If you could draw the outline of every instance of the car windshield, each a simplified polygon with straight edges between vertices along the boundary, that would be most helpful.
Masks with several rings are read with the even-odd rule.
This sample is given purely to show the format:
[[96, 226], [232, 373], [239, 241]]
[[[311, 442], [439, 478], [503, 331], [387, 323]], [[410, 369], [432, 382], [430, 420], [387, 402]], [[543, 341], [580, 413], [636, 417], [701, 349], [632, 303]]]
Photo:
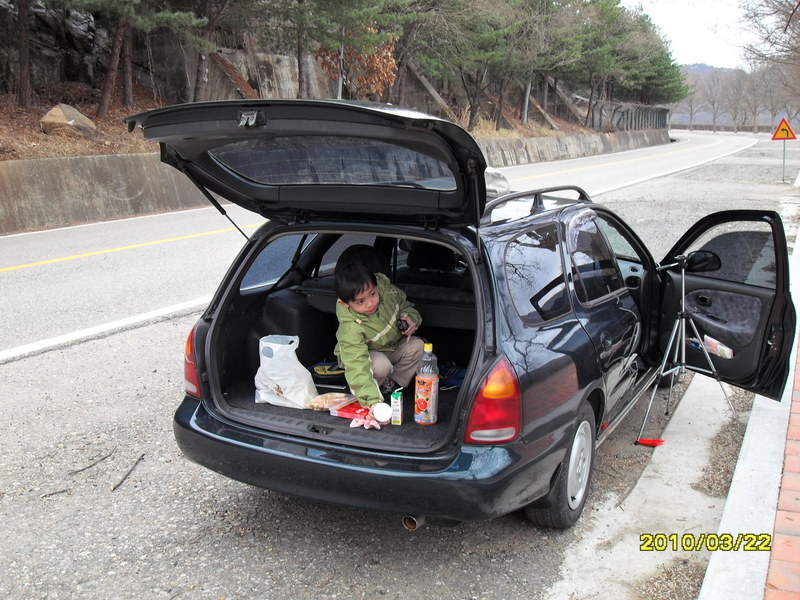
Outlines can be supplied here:
[[456, 180], [447, 163], [408, 148], [377, 140], [346, 136], [310, 135], [249, 139], [214, 148], [209, 154], [228, 169], [255, 182], [266, 185], [381, 185], [408, 186], [445, 191], [456, 190]]

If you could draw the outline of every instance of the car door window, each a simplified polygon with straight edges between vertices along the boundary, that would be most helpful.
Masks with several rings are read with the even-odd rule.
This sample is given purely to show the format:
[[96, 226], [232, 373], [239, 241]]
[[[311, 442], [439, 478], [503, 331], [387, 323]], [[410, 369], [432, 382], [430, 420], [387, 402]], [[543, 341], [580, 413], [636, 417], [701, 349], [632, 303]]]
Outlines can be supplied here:
[[594, 214], [588, 212], [578, 216], [571, 221], [569, 232], [569, 252], [575, 284], [576, 295], [581, 303], [588, 304], [615, 292], [623, 286], [616, 261], [604, 237], [598, 228]]
[[618, 224], [602, 215], [598, 215], [597, 224], [605, 236], [611, 248], [614, 255], [620, 260], [642, 263], [644, 262], [639, 252], [627, 237], [626, 233], [622, 230]]
[[708, 230], [689, 247], [687, 251], [703, 250], [712, 251], [720, 258], [721, 268], [715, 271], [694, 273], [699, 276], [775, 289], [776, 285], [776, 271], [775, 246], [771, 228], [768, 223], [756, 221], [736, 221], [718, 225]]
[[507, 246], [505, 260], [505, 272], [514, 307], [524, 322], [534, 324], [557, 317], [567, 312], [569, 306], [558, 235], [556, 225], [551, 223], [535, 227], [512, 240]]

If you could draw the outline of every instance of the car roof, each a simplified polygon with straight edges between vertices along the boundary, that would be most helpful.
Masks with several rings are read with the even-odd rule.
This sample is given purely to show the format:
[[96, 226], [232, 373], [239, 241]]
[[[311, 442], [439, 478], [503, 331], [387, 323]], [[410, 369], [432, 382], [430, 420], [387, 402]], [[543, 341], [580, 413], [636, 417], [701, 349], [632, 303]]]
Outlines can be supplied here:
[[290, 221], [315, 219], [376, 220], [404, 223], [430, 223], [453, 226], [477, 225], [486, 203], [485, 159], [475, 140], [460, 126], [437, 117], [389, 105], [328, 100], [235, 100], [184, 104], [156, 109], [126, 118], [129, 129], [142, 128], [146, 139], [160, 142], [162, 161], [186, 173], [197, 186], [271, 219]]

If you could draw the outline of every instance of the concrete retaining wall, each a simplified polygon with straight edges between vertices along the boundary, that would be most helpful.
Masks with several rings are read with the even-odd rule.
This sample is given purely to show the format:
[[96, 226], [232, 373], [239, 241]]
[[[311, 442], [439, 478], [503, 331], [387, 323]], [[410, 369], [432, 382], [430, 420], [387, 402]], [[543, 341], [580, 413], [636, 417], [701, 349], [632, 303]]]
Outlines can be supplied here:
[[497, 167], [536, 163], [595, 155], [669, 143], [669, 135], [666, 129], [658, 130], [642, 130], [582, 135], [542, 137], [519, 139], [505, 139], [482, 141], [478, 142], [482, 149], [489, 165]]
[[173, 168], [162, 165], [158, 153], [146, 154], [112, 155], [49, 159], [5, 161], [0, 162], [0, 234], [35, 230], [163, 212], [206, 205], [207, 201], [197, 188], [181, 173]]
[[[170, 211], [208, 205], [207, 200], [181, 173], [160, 163], [158, 154], [131, 154], [34, 160], [0, 161], [0, 235]], [[669, 142], [668, 132], [664, 129], [618, 133], [484, 141], [479, 143], [490, 165], [497, 167], [540, 162], [620, 151]]]

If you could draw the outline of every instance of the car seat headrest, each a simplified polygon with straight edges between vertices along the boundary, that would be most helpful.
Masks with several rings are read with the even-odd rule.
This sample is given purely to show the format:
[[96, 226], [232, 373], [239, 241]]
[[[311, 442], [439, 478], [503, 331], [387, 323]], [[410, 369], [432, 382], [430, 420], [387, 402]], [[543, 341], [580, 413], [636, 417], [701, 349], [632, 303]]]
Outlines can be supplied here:
[[407, 265], [412, 268], [418, 268], [445, 271], [454, 271], [458, 264], [458, 257], [457, 253], [450, 249], [440, 245], [422, 242], [413, 242], [406, 260]]

